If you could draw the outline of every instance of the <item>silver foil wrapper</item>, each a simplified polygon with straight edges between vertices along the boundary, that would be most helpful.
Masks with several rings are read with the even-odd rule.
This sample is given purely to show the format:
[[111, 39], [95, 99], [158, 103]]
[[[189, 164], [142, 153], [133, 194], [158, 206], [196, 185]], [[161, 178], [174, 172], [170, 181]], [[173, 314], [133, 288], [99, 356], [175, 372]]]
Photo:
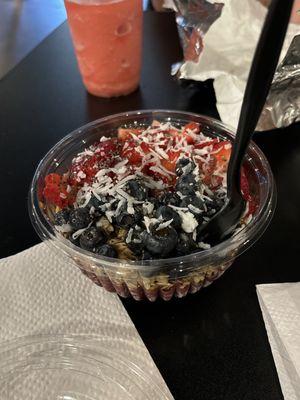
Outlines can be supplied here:
[[300, 35], [299, 35], [294, 37], [294, 38], [284, 59], [278, 67], [263, 111], [257, 128], [259, 130], [265, 130], [275, 128], [285, 127], [295, 122], [300, 121]]
[[[300, 121], [300, 35], [295, 36], [283, 61], [278, 66], [267, 101], [256, 130], [269, 130], [275, 128], [285, 127], [295, 122]], [[198, 62], [200, 56], [204, 46], [204, 38], [206, 33], [210, 27], [221, 15], [224, 4], [213, 2], [206, 0], [174, 0], [178, 30], [184, 55], [183, 62], [172, 65], [172, 74], [182, 79], [180, 68], [186, 61]]]

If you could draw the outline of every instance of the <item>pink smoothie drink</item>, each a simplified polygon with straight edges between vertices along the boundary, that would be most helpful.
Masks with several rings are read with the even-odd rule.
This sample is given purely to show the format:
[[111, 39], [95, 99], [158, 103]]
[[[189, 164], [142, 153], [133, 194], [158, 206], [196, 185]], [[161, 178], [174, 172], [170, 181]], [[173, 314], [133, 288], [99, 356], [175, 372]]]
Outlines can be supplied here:
[[125, 95], [134, 91], [139, 85], [141, 65], [142, 31], [142, 0], [65, 0], [67, 15], [77, 59], [83, 82], [88, 92], [98, 97], [111, 97]]

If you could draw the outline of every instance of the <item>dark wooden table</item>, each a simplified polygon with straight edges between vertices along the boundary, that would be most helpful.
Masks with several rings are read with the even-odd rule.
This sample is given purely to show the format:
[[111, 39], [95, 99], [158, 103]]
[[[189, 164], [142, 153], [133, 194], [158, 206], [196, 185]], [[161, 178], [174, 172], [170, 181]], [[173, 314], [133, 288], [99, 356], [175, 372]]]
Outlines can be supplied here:
[[[300, 255], [299, 237], [300, 231], [300, 186], [299, 182], [300, 160], [300, 124], [285, 129], [255, 134], [255, 141], [265, 152], [273, 169], [278, 188], [278, 204], [275, 216], [268, 230], [256, 245], [238, 259], [227, 273], [207, 289], [181, 300], [174, 299], [167, 303], [160, 301], [153, 304], [145, 302], [139, 303], [129, 299], [123, 302], [158, 367], [170, 388], [176, 400], [262, 400], [282, 400], [281, 391], [256, 295], [255, 284], [262, 283], [300, 281], [300, 269], [296, 261]], [[157, 108], [188, 110], [218, 117], [211, 81], [205, 84], [193, 83], [179, 84], [170, 75], [170, 65], [182, 58], [173, 15], [147, 12], [145, 16], [144, 64], [140, 90], [124, 98], [108, 100], [98, 99], [87, 94], [82, 85], [75, 61], [67, 25], [64, 24], [55, 31], [14, 69], [0, 81], [0, 167], [1, 175], [0, 220], [0, 257], [6, 257], [40, 242], [28, 219], [27, 204], [27, 194], [30, 182], [38, 162], [51, 146], [73, 129], [99, 117], [126, 110]]]
[[0, 0], [0, 79], [19, 62], [46, 37], [66, 19], [66, 13], [63, 0], [49, 0], [45, 1], [37, 0]]

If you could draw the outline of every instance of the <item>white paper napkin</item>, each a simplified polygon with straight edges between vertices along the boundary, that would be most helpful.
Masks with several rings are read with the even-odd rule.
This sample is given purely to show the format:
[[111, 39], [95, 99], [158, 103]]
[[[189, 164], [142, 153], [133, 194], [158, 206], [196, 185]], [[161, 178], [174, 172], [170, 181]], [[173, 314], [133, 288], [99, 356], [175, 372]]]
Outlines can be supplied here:
[[[206, 34], [204, 38], [204, 49], [197, 63], [189, 61], [184, 63], [180, 70], [180, 77], [183, 78], [204, 81], [211, 78], [214, 79], [214, 86], [217, 102], [217, 108], [222, 121], [236, 128], [240, 112], [244, 92], [249, 71], [255, 48], [263, 23], [266, 13], [266, 9], [262, 4], [255, 0], [221, 0], [224, 5], [221, 17], [215, 21]], [[295, 24], [290, 24], [282, 52], [281, 59], [284, 57], [293, 38], [296, 34], [300, 34], [300, 26]]]
[[286, 283], [284, 284], [266, 284], [257, 286], [257, 292], [272, 352], [276, 366], [282, 390], [285, 400], [300, 400], [300, 283]]
[[0, 341], [12, 339], [22, 336], [41, 334], [94, 334], [106, 339], [106, 345], [119, 353], [138, 366], [149, 375], [159, 385], [164, 388], [165, 393], [168, 398], [173, 399], [159, 372], [126, 311], [117, 295], [109, 293], [93, 283], [80, 272], [75, 266], [58, 256], [43, 243], [33, 247], [19, 254], [0, 260]]

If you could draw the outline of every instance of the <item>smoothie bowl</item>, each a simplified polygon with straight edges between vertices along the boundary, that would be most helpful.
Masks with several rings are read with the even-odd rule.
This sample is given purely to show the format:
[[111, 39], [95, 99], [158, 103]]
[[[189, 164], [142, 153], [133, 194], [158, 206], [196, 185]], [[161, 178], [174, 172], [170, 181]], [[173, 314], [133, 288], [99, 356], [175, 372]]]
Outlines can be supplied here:
[[211, 118], [189, 113], [164, 110], [151, 111], [137, 111], [110, 116], [81, 127], [64, 138], [50, 150], [40, 163], [34, 176], [30, 190], [29, 205], [32, 222], [40, 237], [56, 250], [70, 259], [94, 282], [111, 292], [116, 292], [123, 297], [131, 296], [137, 300], [148, 299], [153, 302], [159, 297], [169, 301], [173, 296], [183, 297], [188, 293], [195, 293], [221, 276], [237, 257], [254, 243], [265, 230], [272, 217], [276, 201], [273, 177], [267, 160], [255, 144], [251, 143], [241, 172], [241, 189], [247, 204], [245, 211], [233, 235], [220, 243], [206, 243], [200, 235], [199, 228], [217, 213], [226, 202], [226, 171], [234, 135], [230, 128]]

